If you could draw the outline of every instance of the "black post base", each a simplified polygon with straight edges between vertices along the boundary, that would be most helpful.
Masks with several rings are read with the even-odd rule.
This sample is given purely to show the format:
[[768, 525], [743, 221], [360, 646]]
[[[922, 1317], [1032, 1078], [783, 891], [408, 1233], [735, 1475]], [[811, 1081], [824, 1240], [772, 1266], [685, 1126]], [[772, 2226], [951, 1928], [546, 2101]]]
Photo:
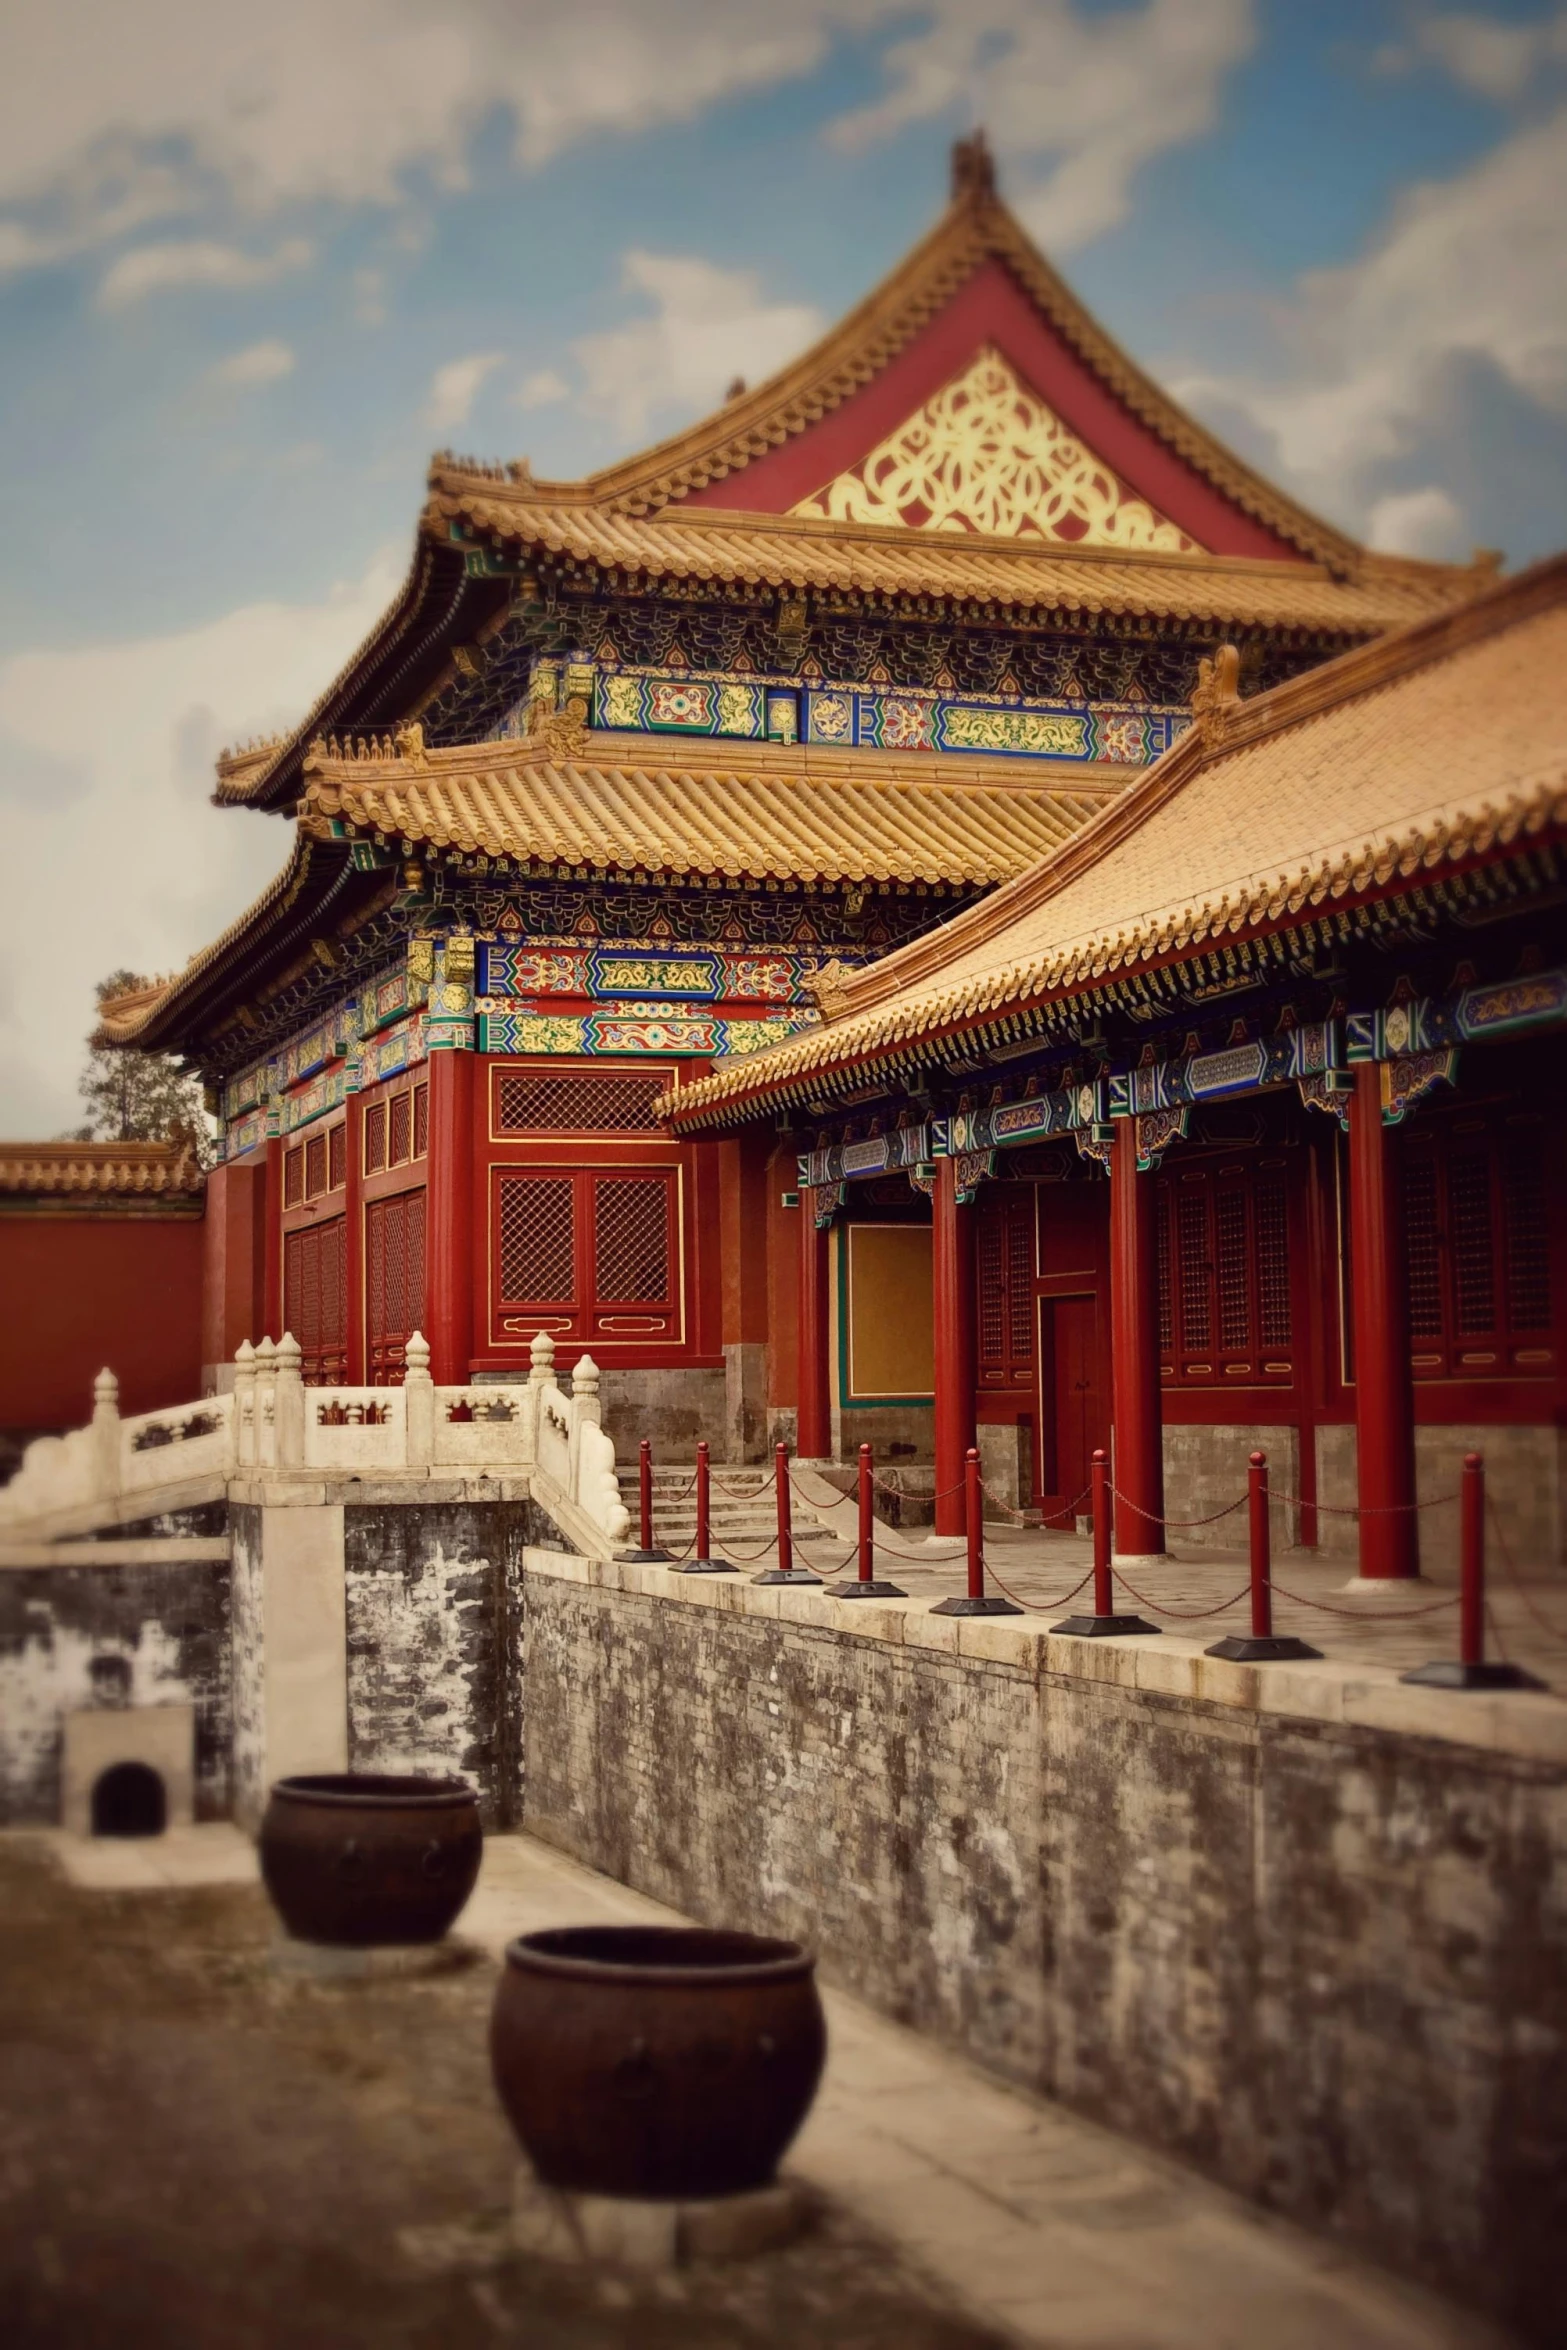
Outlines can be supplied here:
[[907, 1596], [906, 1592], [894, 1583], [877, 1578], [862, 1581], [857, 1578], [831, 1588], [831, 1595], [843, 1599], [874, 1599], [899, 1598]]
[[950, 1597], [934, 1605], [929, 1612], [935, 1615], [966, 1617], [1015, 1615], [1025, 1612], [1021, 1606], [1001, 1597], [989, 1595], [975, 1597], [964, 1594]]
[[737, 1571], [731, 1562], [709, 1558], [694, 1558], [676, 1567], [674, 1571], [683, 1574], [717, 1574], [732, 1573]]
[[1162, 1627], [1151, 1624], [1136, 1614], [1099, 1616], [1086, 1614], [1073, 1616], [1051, 1627], [1051, 1632], [1090, 1638], [1115, 1635], [1156, 1634], [1162, 1632]]
[[1400, 1675], [1401, 1682], [1455, 1690], [1515, 1690], [1542, 1689], [1547, 1685], [1517, 1665], [1500, 1661], [1465, 1663], [1455, 1660], [1437, 1660]]
[[1295, 1636], [1229, 1635], [1207, 1648], [1204, 1653], [1209, 1656], [1244, 1663], [1319, 1659], [1323, 1653]]
[[754, 1585], [767, 1586], [822, 1586], [823, 1578], [808, 1569], [798, 1567], [785, 1570], [776, 1567], [756, 1573], [751, 1579]]
[[648, 1563], [669, 1564], [672, 1556], [665, 1550], [657, 1547], [645, 1549], [640, 1548], [618, 1552], [614, 1555], [619, 1563]]

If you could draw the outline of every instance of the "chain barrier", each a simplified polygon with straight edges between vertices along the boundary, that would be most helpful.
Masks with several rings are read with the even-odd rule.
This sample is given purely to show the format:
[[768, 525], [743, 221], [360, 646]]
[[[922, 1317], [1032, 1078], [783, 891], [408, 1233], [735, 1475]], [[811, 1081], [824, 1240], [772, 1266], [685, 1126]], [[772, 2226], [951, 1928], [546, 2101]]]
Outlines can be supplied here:
[[1282, 1488], [1270, 1488], [1270, 1497], [1288, 1507], [1357, 1519], [1368, 1517], [1408, 1514], [1444, 1507], [1459, 1500], [1458, 1490], [1427, 1500], [1389, 1505], [1374, 1505], [1364, 1508], [1354, 1505], [1333, 1505], [1320, 1500], [1309, 1501]]
[[1269, 1589], [1279, 1597], [1319, 1612], [1325, 1612], [1353, 1622], [1410, 1620], [1435, 1613], [1459, 1604], [1460, 1594], [1454, 1591], [1440, 1599], [1415, 1608], [1391, 1610], [1374, 1610], [1360, 1606], [1342, 1607], [1326, 1601], [1316, 1600], [1288, 1590], [1269, 1578]]
[[904, 1501], [937, 1502], [964, 1491], [964, 1484], [961, 1480], [947, 1488], [931, 1492], [916, 1491], [889, 1484], [873, 1472], [871, 1480], [873, 1487], [892, 1498]]
[[739, 1489], [726, 1485], [709, 1471], [710, 1490], [719, 1493], [728, 1499], [740, 1502], [759, 1500], [774, 1486], [776, 1479], [776, 1468], [770, 1470], [763, 1482], [753, 1488]]
[[1567, 1639], [1567, 1631], [1552, 1622], [1535, 1604], [1522, 1580], [1503, 1531], [1493, 1498], [1488, 1493], [1486, 1497], [1487, 1516], [1502, 1556], [1504, 1567], [1514, 1591], [1532, 1620], [1543, 1630], [1557, 1639]]
[[1202, 1620], [1224, 1612], [1249, 1596], [1250, 1588], [1249, 1582], [1239, 1592], [1211, 1607], [1199, 1609], [1175, 1609], [1161, 1606], [1136, 1588], [1123, 1573], [1112, 1566], [1112, 1577], [1141, 1605], [1172, 1620]]

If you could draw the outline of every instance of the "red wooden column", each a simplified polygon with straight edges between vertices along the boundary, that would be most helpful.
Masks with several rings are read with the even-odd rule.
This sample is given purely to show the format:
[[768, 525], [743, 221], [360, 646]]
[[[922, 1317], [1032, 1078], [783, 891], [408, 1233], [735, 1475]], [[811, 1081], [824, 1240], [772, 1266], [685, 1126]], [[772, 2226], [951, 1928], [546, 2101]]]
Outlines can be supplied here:
[[1396, 1131], [1383, 1125], [1381, 1067], [1373, 1062], [1356, 1066], [1349, 1127], [1352, 1299], [1360, 1532], [1360, 1574], [1367, 1578], [1405, 1578], [1419, 1574], [1418, 1523], [1412, 1508], [1415, 1497], [1413, 1414], [1402, 1204]]
[[427, 1158], [425, 1335], [431, 1347], [431, 1377], [437, 1385], [458, 1385], [468, 1379], [472, 1346], [473, 1310], [474, 1109], [475, 1055], [457, 1048], [432, 1051], [427, 1064], [430, 1090]]
[[817, 1228], [811, 1187], [800, 1187], [800, 1241], [798, 1311], [797, 1425], [796, 1452], [801, 1458], [827, 1459], [832, 1453], [829, 1370], [828, 1255], [829, 1227]]
[[276, 1341], [283, 1335], [284, 1295], [282, 1213], [284, 1143], [276, 1134], [266, 1141], [263, 1186], [263, 1233], [262, 1334]]
[[363, 1198], [363, 1103], [357, 1090], [348, 1093], [345, 1106], [345, 1290], [346, 1358], [345, 1385], [356, 1386], [368, 1385], [365, 1313], [365, 1248]]
[[1137, 1121], [1129, 1116], [1114, 1121], [1111, 1168], [1111, 1299], [1113, 1456], [1115, 1553], [1124, 1558], [1160, 1556], [1165, 1549], [1158, 1315], [1157, 1231], [1153, 1173], [1137, 1170]]
[[964, 1477], [967, 1452], [976, 1442], [975, 1402], [977, 1345], [975, 1279], [975, 1206], [956, 1200], [956, 1161], [950, 1156], [937, 1159], [933, 1214], [934, 1469], [936, 1493], [935, 1532], [951, 1536], [965, 1531]]

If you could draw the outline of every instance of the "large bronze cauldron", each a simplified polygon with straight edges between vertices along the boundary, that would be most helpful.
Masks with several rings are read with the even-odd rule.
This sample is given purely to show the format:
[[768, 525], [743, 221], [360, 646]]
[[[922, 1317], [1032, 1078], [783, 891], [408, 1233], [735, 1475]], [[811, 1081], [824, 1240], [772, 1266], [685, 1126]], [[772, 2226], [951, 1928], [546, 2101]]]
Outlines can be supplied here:
[[542, 1931], [511, 1942], [493, 2010], [490, 2054], [501, 2101], [539, 2177], [554, 2187], [623, 2197], [663, 2199], [719, 2197], [767, 2184], [810, 2107], [825, 2056], [825, 2030], [812, 1959], [798, 1944], [741, 1933], [666, 1927], [595, 1927]]
[[447, 1931], [469, 1897], [478, 1873], [483, 1843], [475, 1793], [463, 1780], [428, 1776], [345, 1773], [290, 1777], [274, 1783], [259, 1836], [260, 1862], [266, 1888], [288, 1932], [303, 1941], [353, 1947], [434, 1943]]

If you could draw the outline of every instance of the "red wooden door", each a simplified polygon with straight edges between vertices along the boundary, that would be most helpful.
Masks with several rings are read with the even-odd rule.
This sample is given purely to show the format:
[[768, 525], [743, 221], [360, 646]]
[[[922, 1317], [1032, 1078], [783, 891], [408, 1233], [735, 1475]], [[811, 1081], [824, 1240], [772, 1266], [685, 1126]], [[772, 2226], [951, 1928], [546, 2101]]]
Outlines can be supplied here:
[[1106, 1394], [1098, 1340], [1098, 1302], [1095, 1293], [1041, 1299], [1041, 1484], [1047, 1524], [1071, 1529], [1075, 1515], [1086, 1515], [1091, 1453], [1107, 1439]]
[[368, 1384], [376, 1386], [402, 1383], [405, 1367], [404, 1350], [408, 1336], [424, 1321], [425, 1193], [421, 1188], [374, 1201], [365, 1209]]

